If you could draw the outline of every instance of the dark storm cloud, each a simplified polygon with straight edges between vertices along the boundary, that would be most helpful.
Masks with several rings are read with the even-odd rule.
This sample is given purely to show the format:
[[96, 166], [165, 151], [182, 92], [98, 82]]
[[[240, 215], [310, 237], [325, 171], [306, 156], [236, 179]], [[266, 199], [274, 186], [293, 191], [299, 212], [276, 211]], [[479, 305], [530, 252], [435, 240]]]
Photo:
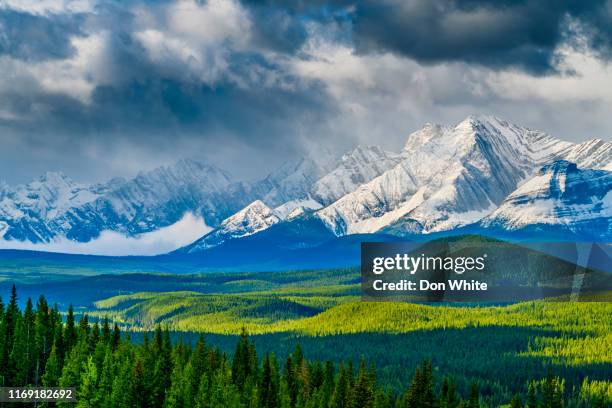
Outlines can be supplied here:
[[70, 41], [70, 36], [82, 34], [80, 27], [82, 16], [78, 15], [64, 15], [42, 16], [6, 9], [0, 9], [0, 55], [7, 55], [14, 58], [30, 61], [39, 61], [49, 59], [62, 59], [70, 56], [74, 51]]
[[[223, 42], [211, 45], [194, 44], [196, 56], [181, 59], [171, 54], [154, 59], [138, 37], [138, 33], [150, 28], [161, 30], [165, 38], [174, 35], [166, 33], [164, 9], [169, 3], [159, 3], [160, 9], [148, 9], [161, 26], [137, 27], [132, 10], [114, 4], [97, 7], [96, 13], [80, 17], [86, 36], [104, 32], [103, 50], [97, 58], [99, 66], [93, 70], [102, 72], [103, 80], [95, 77], [89, 78], [93, 87], [88, 97], [83, 99], [74, 94], [43, 86], [40, 78], [27, 76], [17, 68], [11, 75], [18, 79], [0, 84], [0, 144], [31, 146], [30, 153], [56, 160], [59, 155], [66, 161], [82, 162], [81, 157], [92, 149], [112, 153], [117, 147], [127, 143], [136, 155], [133, 159], [146, 161], [146, 157], [200, 155], [204, 145], [213, 156], [216, 145], [235, 144], [268, 151], [271, 155], [279, 157], [295, 154], [300, 150], [298, 130], [334, 114], [333, 102], [329, 99], [323, 84], [295, 77], [259, 51], [264, 48], [284, 53], [293, 51], [293, 42], [306, 35], [300, 30], [292, 28], [293, 20], [278, 12], [268, 15], [279, 27], [280, 32], [293, 32], [290, 42], [283, 42], [282, 37], [260, 26], [255, 32], [256, 46], [238, 50]], [[10, 21], [13, 26], [25, 26], [21, 21], [42, 22], [40, 36], [47, 30], [51, 35], [44, 47], [35, 48], [34, 34], [21, 38], [22, 45], [14, 38], [7, 38], [6, 43], [14, 47], [10, 57], [36, 63], [51, 58], [70, 58], [75, 52], [68, 46], [70, 35], [82, 33], [65, 27], [57, 15], [39, 16], [10, 12], [19, 21]], [[217, 52], [221, 55], [222, 62], [218, 72], [209, 79], [191, 66], [194, 58], [205, 58]], [[11, 155], [0, 154], [0, 161], [6, 169], [13, 165]], [[194, 151], [179, 151], [178, 145], [192, 145]], [[203, 61], [204, 70], [215, 63]], [[10, 173], [3, 172], [0, 179], [7, 178]], [[86, 171], [95, 172], [95, 163]], [[109, 170], [102, 168], [98, 173]]]
[[363, 52], [387, 50], [403, 54], [423, 62], [461, 61], [480, 64], [495, 68], [517, 67], [536, 73], [547, 73], [555, 70], [556, 47], [567, 41], [571, 42], [574, 33], [571, 29], [572, 22], [584, 28], [590, 48], [603, 55], [608, 55], [610, 48], [610, 35], [609, 28], [612, 23], [606, 7], [606, 1], [597, 0], [593, 1], [485, 1], [469, 0], [449, 2], [423, 1], [369, 3], [356, 9], [355, 16], [355, 38], [357, 49]]
[[[423, 95], [409, 90], [420, 85], [417, 80], [400, 81], [412, 71], [446, 62], [462, 62], [448, 69], [475, 69], [473, 84], [483, 78], [483, 66], [497, 70], [516, 68], [536, 75], [557, 74], [556, 51], [563, 44], [594, 53], [603, 60], [612, 59], [612, 4], [603, 0], [567, 1], [400, 0], [322, 1], [242, 0], [239, 16], [216, 14], [199, 27], [198, 21], [172, 20], [171, 11], [175, 5], [192, 6], [192, 2], [148, 1], [119, 2], [111, 0], [98, 2], [93, 9], [79, 13], [31, 13], [0, 8], [0, 179], [16, 176], [23, 180], [42, 170], [68, 168], [87, 177], [106, 178], [106, 157], [110, 163], [118, 151], [134, 152], [132, 168], [157, 165], [156, 159], [180, 158], [186, 153], [215, 155], [215, 146], [246, 146], [259, 151], [258, 158], [285, 158], [304, 150], [300, 136], [306, 134], [311, 144], [334, 144], [330, 136], [352, 138], [357, 131], [370, 136], [372, 128], [380, 127], [379, 134], [387, 134], [388, 122], [376, 118], [357, 126], [354, 119], [387, 95], [399, 95], [380, 111], [403, 132], [422, 123], [418, 117], [408, 127], [404, 115], [395, 111], [405, 95], [423, 105]], [[334, 93], [333, 86], [353, 88], [317, 72], [319, 65], [300, 78], [304, 62], [320, 57], [308, 47], [318, 47], [317, 42], [346, 46], [360, 57], [390, 52], [408, 58], [400, 59], [406, 70], [372, 72], [366, 94]], [[467, 76], [461, 73], [448, 84], [434, 75], [432, 82], [444, 82], [429, 95], [437, 108], [467, 105], [477, 110], [489, 104], [498, 107], [504, 102], [472, 95], [472, 88], [457, 80]], [[75, 51], [76, 40], [92, 40]], [[215, 12], [237, 5], [226, 1]], [[215, 3], [197, 2], [200, 9]], [[103, 159], [87, 161], [90, 153]], [[448, 92], [454, 85], [463, 92]], [[358, 109], [351, 115], [354, 99]]]
[[455, 61], [479, 64], [495, 69], [517, 68], [536, 74], [555, 73], [559, 55], [555, 52], [560, 44], [580, 45], [574, 36], [581, 34], [590, 49], [604, 59], [612, 58], [612, 2], [605, 0], [572, 0], [568, 1], [548, 0], [416, 0], [314, 1], [307, 2], [295, 1], [270, 0], [265, 1], [245, 1], [252, 7], [261, 9], [263, 4], [270, 8], [288, 9], [292, 15], [298, 15], [301, 22], [315, 19], [345, 18], [351, 20], [354, 45], [359, 53], [393, 52], [427, 64]]
[[[227, 73], [213, 83], [205, 83], [193, 78], [181, 66], [182, 62], [169, 60], [167, 64], [151, 62], [137, 43], [126, 33], [119, 33], [108, 41], [108, 71], [120, 78], [116, 83], [96, 85], [87, 103], [67, 95], [38, 88], [26, 92], [14, 91], [6, 93], [0, 105], [21, 119], [4, 121], [13, 128], [37, 136], [43, 132], [49, 134], [78, 135], [80, 143], [89, 138], [111, 141], [110, 135], [128, 135], [135, 144], [146, 144], [155, 141], [171, 145], [173, 141], [167, 137], [169, 133], [182, 133], [203, 139], [221, 134], [261, 146], [274, 145], [280, 148], [279, 139], [288, 145], [296, 142], [292, 137], [292, 130], [303, 121], [309, 121], [313, 118], [334, 113], [322, 84], [311, 83], [306, 87], [301, 84], [299, 79], [279, 73], [280, 68], [257, 54], [235, 53], [228, 57]], [[264, 84], [265, 78], [253, 78], [255, 71], [261, 75], [282, 76], [282, 84]], [[231, 78], [248, 78], [248, 83], [236, 83]], [[286, 146], [289, 150], [295, 146]]]

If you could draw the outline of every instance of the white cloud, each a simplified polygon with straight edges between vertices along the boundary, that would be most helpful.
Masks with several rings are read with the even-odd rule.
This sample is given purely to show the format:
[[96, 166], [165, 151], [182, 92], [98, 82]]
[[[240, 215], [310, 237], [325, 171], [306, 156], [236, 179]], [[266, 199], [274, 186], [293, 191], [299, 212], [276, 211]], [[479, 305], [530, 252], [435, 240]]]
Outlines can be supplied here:
[[612, 106], [612, 93], [607, 85], [612, 84], [612, 66], [596, 58], [592, 55], [580, 53], [570, 49], [565, 49], [560, 51], [563, 58], [562, 68], [575, 71], [576, 75], [565, 75], [541, 77], [535, 77], [516, 71], [505, 71], [487, 76], [488, 83], [498, 92], [505, 95], [509, 98], [520, 100], [532, 98], [544, 99], [554, 102], [561, 102], [571, 100], [598, 100]]
[[494, 114], [519, 124], [546, 131], [557, 137], [572, 141], [582, 141], [595, 137], [610, 139], [612, 99], [608, 84], [612, 83], [612, 66], [591, 55], [566, 48], [557, 51], [561, 57], [558, 70], [577, 73], [572, 75], [533, 76], [514, 69], [500, 71], [459, 62], [423, 65], [404, 57], [385, 52], [374, 54], [357, 54], [351, 44], [337, 42], [325, 32], [325, 28], [314, 24], [310, 30], [310, 37], [301, 52], [289, 61], [289, 68], [297, 77], [314, 79], [324, 84], [340, 109], [340, 113], [326, 129], [333, 136], [342, 136], [364, 143], [380, 143], [389, 148], [398, 147], [410, 132], [427, 122], [454, 123], [473, 113]]
[[209, 0], [202, 4], [192, 1], [179, 1], [172, 4], [168, 10], [167, 18], [169, 31], [190, 39], [196, 43], [219, 44], [228, 40], [238, 45], [248, 43], [251, 24], [247, 13], [237, 1], [229, 0]]
[[94, 6], [95, 1], [85, 0], [0, 0], [0, 8], [6, 8], [36, 14], [58, 13], [69, 12], [73, 13], [91, 11]]
[[142, 234], [136, 237], [129, 237], [113, 231], [103, 231], [98, 238], [86, 243], [75, 242], [62, 238], [51, 243], [35, 244], [29, 242], [0, 240], [0, 249], [15, 249], [76, 254], [105, 255], [119, 256], [130, 255], [154, 255], [166, 253], [191, 243], [211, 230], [211, 227], [207, 226], [202, 218], [187, 213], [183, 218], [174, 224], [152, 232]]
[[227, 0], [210, 0], [204, 3], [197, 3], [193, 1], [180, 1], [172, 3], [164, 9], [163, 18], [156, 18], [147, 9], [139, 8], [134, 11], [137, 17], [135, 37], [145, 49], [149, 59], [165, 74], [187, 80], [191, 79], [210, 84], [214, 83], [227, 74], [229, 66], [228, 59], [232, 50], [243, 49], [250, 42], [251, 22], [246, 12], [237, 1]]
[[48, 92], [66, 94], [85, 103], [89, 101], [92, 92], [96, 86], [107, 82], [111, 80], [107, 74], [109, 67], [105, 62], [106, 42], [106, 32], [99, 32], [86, 37], [71, 37], [71, 43], [75, 50], [74, 54], [67, 59], [51, 60], [36, 62], [25, 61], [7, 56], [0, 56], [0, 70], [4, 73], [0, 78], [0, 92], [5, 90], [10, 91], [29, 89], [39, 87]]

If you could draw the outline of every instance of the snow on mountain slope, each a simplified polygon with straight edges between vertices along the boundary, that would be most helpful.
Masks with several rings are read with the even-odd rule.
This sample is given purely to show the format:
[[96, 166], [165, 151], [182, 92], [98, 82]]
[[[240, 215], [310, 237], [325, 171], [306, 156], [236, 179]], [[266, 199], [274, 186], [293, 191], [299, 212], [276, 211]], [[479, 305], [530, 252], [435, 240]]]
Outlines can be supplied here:
[[539, 164], [551, 159], [572, 144], [555, 139], [544, 133], [530, 130], [493, 117], [471, 116], [454, 127], [448, 127], [430, 124], [410, 135], [404, 149], [400, 163], [317, 213], [326, 224], [338, 235], [375, 232], [396, 222], [406, 223], [409, 219], [411, 232], [431, 232], [449, 229], [476, 221], [495, 209], [522, 181], [532, 174]]
[[264, 230], [273, 225], [281, 221], [274, 211], [266, 205], [261, 200], [257, 200], [223, 221], [220, 226], [185, 248], [183, 252], [192, 253], [216, 246], [231, 239], [248, 236]]
[[325, 164], [320, 164], [309, 158], [304, 157], [296, 161], [290, 161], [286, 162], [278, 169], [273, 172], [263, 180], [257, 183], [255, 188], [261, 191], [260, 199], [270, 206], [276, 207], [293, 200], [299, 199], [303, 200], [308, 198], [309, 192], [316, 181], [325, 173], [326, 169]]
[[189, 212], [203, 218], [208, 225], [215, 225], [230, 214], [244, 206], [250, 197], [237, 193], [235, 197], [229, 197], [233, 191], [230, 187], [232, 181], [227, 173], [214, 166], [191, 160], [182, 160], [173, 166], [162, 167], [146, 172], [142, 172], [138, 176], [99, 198], [82, 206], [73, 207], [60, 216], [52, 220], [51, 225], [70, 239], [81, 241], [87, 241], [95, 237], [103, 230], [111, 230], [131, 236], [155, 230], [162, 227], [172, 225]]
[[612, 172], [604, 170], [580, 169], [573, 163], [561, 160], [542, 167], [536, 175], [510, 194], [494, 212], [482, 220], [480, 224], [485, 227], [501, 228], [511, 231], [534, 225], [561, 225], [574, 232], [581, 231], [594, 233], [598, 231], [612, 237]]
[[48, 223], [55, 217], [74, 206], [80, 206], [93, 201], [109, 191], [109, 185], [98, 184], [93, 186], [86, 186], [75, 182], [60, 172], [47, 172], [37, 180], [24, 185], [20, 185], [13, 188], [5, 186], [0, 194], [0, 221], [4, 226], [3, 238], [10, 239], [29, 240], [35, 242], [49, 240], [54, 234]]
[[307, 198], [303, 199], [297, 199], [289, 201], [275, 208], [274, 209], [275, 214], [283, 220], [287, 218], [292, 213], [297, 209], [302, 209], [302, 211], [311, 210], [319, 210], [323, 206], [317, 201], [308, 196]]
[[59, 213], [68, 208], [75, 205], [80, 205], [93, 200], [103, 193], [99, 191], [94, 192], [93, 189], [75, 182], [60, 172], [47, 172], [38, 179], [27, 184], [19, 186], [15, 189], [11, 191], [7, 191], [2, 209], [7, 210], [11, 206], [17, 212], [21, 214], [28, 212], [35, 214], [47, 219], [51, 219]]
[[[267, 204], [273, 206], [280, 202], [272, 211], [279, 221], [287, 219], [291, 213], [291, 219], [305, 212], [322, 208], [322, 204], [331, 202], [391, 167], [399, 161], [399, 156], [385, 151], [375, 146], [367, 147], [359, 146], [339, 159], [331, 171], [326, 172], [326, 168], [331, 166], [321, 165], [311, 159], [305, 158], [292, 163], [288, 162], [262, 180], [245, 187], [245, 191], [252, 191], [251, 195], [261, 197], [261, 202], [257, 202], [257, 209], [264, 210], [261, 206]], [[256, 231], [250, 232], [240, 226], [233, 224], [229, 227], [224, 220], [219, 228], [202, 238], [200, 245], [195, 245], [187, 251], [195, 251], [212, 247], [228, 240], [258, 232], [275, 224], [275, 222], [258, 224]], [[251, 209], [251, 205], [227, 219], [243, 219], [245, 209]]]
[[304, 158], [295, 162], [288, 162], [262, 180], [251, 182], [234, 182], [226, 172], [216, 167], [193, 160], [181, 160], [174, 165], [161, 167], [139, 174], [132, 180], [114, 179], [107, 183], [88, 186], [77, 184], [61, 174], [47, 173], [40, 179], [14, 189], [2, 184], [0, 188], [0, 222], [3, 238], [7, 240], [45, 242], [64, 238], [80, 242], [87, 242], [99, 236], [102, 231], [113, 231], [129, 236], [135, 236], [174, 224], [189, 212], [203, 219], [207, 225], [217, 226], [225, 219], [260, 197], [269, 205], [280, 206], [279, 211], [288, 213], [299, 206], [315, 209], [322, 206], [310, 198], [309, 192], [313, 184], [326, 169], [312, 160]]
[[577, 164], [577, 166], [581, 168], [602, 169], [612, 171], [612, 143], [604, 141], [600, 139], [594, 139], [583, 143], [569, 146], [568, 148], [559, 153], [558, 158]]
[[312, 194], [314, 198], [322, 204], [327, 205], [337, 200], [348, 193], [354, 191], [361, 185], [373, 179], [396, 165], [400, 160], [399, 155], [382, 150], [379, 146], [357, 146], [356, 148], [341, 157], [332, 170], [317, 181], [312, 188]]
[[191, 212], [212, 225], [216, 225], [228, 216], [252, 201], [253, 197], [241, 190], [237, 183], [233, 183], [227, 173], [213, 166], [192, 160], [181, 160], [172, 166], [162, 167], [146, 172], [142, 172], [132, 180], [112, 179], [108, 183], [86, 186], [75, 183], [60, 173], [47, 173], [40, 179], [4, 192], [0, 197], [0, 221], [5, 223], [3, 239], [35, 242], [47, 242], [64, 237], [72, 241], [86, 242], [97, 237], [103, 231], [113, 231], [129, 236], [133, 236], [175, 224], [186, 214]]

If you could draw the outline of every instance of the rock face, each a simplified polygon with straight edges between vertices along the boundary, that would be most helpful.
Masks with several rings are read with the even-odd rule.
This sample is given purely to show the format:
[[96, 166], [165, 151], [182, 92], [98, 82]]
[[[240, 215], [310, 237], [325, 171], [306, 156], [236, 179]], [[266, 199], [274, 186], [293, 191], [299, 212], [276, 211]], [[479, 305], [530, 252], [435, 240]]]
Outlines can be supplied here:
[[483, 219], [480, 224], [484, 227], [489, 227], [512, 231], [538, 226], [542, 228], [556, 226], [581, 235], [597, 233], [597, 235], [612, 237], [612, 172], [604, 170], [581, 169], [571, 162], [560, 160], [548, 165], [543, 166], [537, 174], [509, 195], [493, 213]]

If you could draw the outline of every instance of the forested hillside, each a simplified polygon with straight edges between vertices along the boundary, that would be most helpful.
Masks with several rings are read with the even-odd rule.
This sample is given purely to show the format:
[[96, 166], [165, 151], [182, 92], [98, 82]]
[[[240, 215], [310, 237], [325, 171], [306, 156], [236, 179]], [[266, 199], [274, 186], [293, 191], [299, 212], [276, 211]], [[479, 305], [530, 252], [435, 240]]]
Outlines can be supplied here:
[[[472, 383], [467, 392], [457, 391], [454, 378], [449, 378], [428, 360], [404, 369], [414, 371], [411, 381], [398, 392], [378, 382], [375, 362], [362, 361], [356, 368], [351, 361], [338, 364], [331, 361], [308, 361], [299, 345], [289, 355], [276, 357], [274, 353], [259, 354], [254, 344], [243, 330], [233, 353], [229, 355], [207, 344], [203, 336], [193, 345], [179, 341], [172, 343], [169, 331], [158, 326], [150, 339], [145, 335], [142, 342], [134, 343], [106, 318], [91, 324], [86, 315], [76, 322], [72, 308], [68, 309], [65, 318], [41, 296], [34, 307], [29, 299], [23, 312], [18, 308], [16, 291], [14, 287], [8, 305], [0, 305], [0, 379], [3, 386], [21, 386], [25, 385], [77, 387], [77, 407], [342, 407], [476, 408], [488, 404], [493, 398], [480, 395], [478, 383]], [[526, 381], [524, 391], [507, 402], [513, 407], [545, 408], [579, 406], [605, 407], [612, 401], [610, 382], [585, 380], [578, 389], [566, 389], [564, 379], [550, 374]]]

